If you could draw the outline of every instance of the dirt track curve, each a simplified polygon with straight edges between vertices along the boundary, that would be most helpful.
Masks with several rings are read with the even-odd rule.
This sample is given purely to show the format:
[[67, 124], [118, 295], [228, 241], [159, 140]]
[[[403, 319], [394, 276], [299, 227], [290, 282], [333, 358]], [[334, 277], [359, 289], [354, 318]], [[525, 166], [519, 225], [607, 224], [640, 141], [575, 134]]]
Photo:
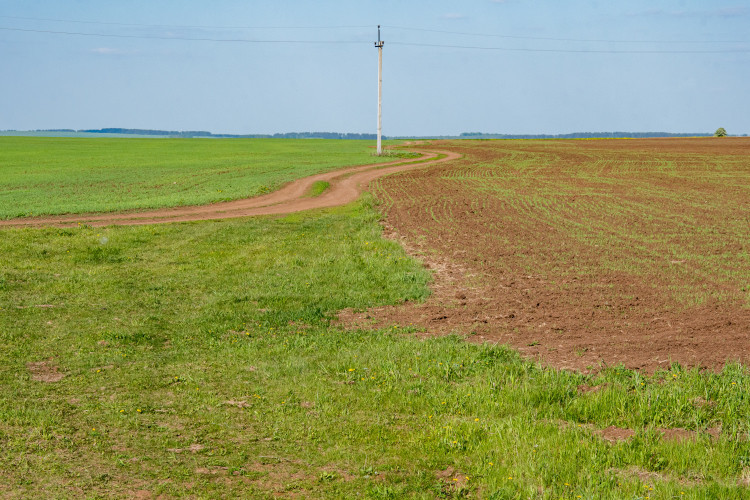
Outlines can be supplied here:
[[[340, 206], [356, 200], [372, 180], [394, 173], [416, 168], [421, 168], [460, 158], [460, 154], [448, 151], [424, 150], [415, 150], [423, 155], [412, 160], [399, 160], [383, 163], [351, 167], [315, 175], [296, 180], [269, 194], [246, 199], [196, 206], [185, 206], [155, 210], [109, 213], [98, 213], [80, 214], [0, 220], [0, 227], [36, 227], [41, 226], [72, 227], [82, 224], [93, 226], [124, 225], [138, 225], [233, 218], [248, 216], [284, 214], [314, 209]], [[317, 197], [307, 197], [306, 195], [316, 181], [325, 181], [330, 183], [330, 187]]]

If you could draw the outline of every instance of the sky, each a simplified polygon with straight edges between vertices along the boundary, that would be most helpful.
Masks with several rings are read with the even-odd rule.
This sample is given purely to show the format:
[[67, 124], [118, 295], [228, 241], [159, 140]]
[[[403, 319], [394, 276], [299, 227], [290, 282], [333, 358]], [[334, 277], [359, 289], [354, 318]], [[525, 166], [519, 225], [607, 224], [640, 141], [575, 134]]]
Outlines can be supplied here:
[[383, 25], [383, 135], [455, 135], [465, 132], [513, 134], [556, 134], [592, 131], [710, 133], [723, 126], [731, 135], [750, 134], [750, 0], [713, 1], [601, 0], [315, 0], [0, 0], [0, 130], [131, 128], [205, 131], [239, 134], [316, 131], [375, 133], [377, 120], [377, 24]]

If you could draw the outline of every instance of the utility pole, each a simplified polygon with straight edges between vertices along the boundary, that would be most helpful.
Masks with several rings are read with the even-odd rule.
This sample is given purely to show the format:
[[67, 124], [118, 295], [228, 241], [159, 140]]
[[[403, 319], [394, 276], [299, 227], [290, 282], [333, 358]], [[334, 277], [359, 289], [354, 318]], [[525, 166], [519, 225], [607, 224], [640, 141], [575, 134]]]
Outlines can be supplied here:
[[378, 49], [378, 112], [377, 135], [377, 156], [382, 154], [381, 138], [382, 134], [382, 54], [384, 42], [380, 38], [380, 25], [378, 25], [378, 41], [374, 44]]

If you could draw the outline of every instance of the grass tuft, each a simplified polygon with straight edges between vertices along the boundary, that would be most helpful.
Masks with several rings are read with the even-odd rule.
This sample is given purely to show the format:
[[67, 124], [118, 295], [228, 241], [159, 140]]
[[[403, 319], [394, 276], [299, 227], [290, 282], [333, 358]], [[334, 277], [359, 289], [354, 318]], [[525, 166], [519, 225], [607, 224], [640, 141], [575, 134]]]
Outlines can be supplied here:
[[309, 191], [306, 196], [311, 197], [318, 197], [330, 187], [330, 183], [326, 181], [315, 181], [311, 187]]

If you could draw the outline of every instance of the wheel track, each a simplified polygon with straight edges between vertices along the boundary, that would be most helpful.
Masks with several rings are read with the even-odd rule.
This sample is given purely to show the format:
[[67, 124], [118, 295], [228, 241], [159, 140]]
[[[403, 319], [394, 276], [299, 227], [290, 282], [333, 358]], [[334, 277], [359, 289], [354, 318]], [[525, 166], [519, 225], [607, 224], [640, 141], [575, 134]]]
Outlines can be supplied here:
[[[256, 197], [206, 205], [177, 207], [164, 209], [132, 212], [76, 214], [53, 216], [0, 220], [0, 227], [36, 227], [45, 226], [58, 227], [126, 225], [139, 225], [221, 219], [263, 215], [280, 215], [314, 209], [336, 207], [355, 201], [373, 180], [392, 174], [417, 168], [423, 168], [460, 158], [460, 154], [454, 152], [420, 148], [415, 150], [423, 155], [413, 160], [402, 160], [347, 168], [315, 175], [296, 180], [269, 194]], [[306, 196], [314, 183], [320, 181], [330, 182], [330, 187], [319, 196], [313, 197]]]

